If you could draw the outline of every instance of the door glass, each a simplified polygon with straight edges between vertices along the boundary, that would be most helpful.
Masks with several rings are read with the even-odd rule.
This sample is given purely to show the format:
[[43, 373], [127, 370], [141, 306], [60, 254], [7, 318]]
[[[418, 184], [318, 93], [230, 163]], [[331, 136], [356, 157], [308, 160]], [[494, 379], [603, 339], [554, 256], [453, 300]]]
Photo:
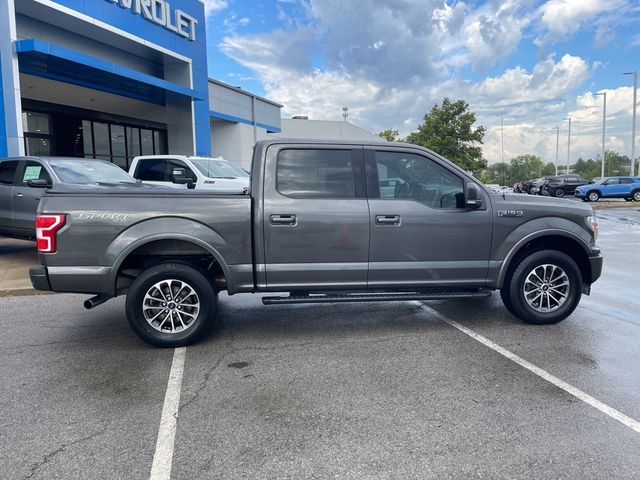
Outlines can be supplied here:
[[109, 130], [109, 125], [105, 123], [93, 122], [93, 129], [95, 148], [95, 158], [111, 161], [110, 141]]
[[153, 131], [145, 129], [141, 129], [141, 155], [154, 155], [153, 142]]
[[125, 139], [125, 127], [118, 125], [111, 125], [110, 130], [112, 157], [112, 162], [126, 170], [128, 169], [126, 154]]
[[375, 159], [378, 171], [380, 198], [414, 200], [434, 208], [464, 208], [464, 191], [462, 179], [430, 159], [419, 155], [399, 152], [375, 152]]
[[43, 165], [38, 162], [32, 161], [26, 161], [25, 166], [20, 179], [23, 186], [27, 185], [29, 180], [46, 180], [48, 184], [51, 184], [51, 177], [43, 166]]
[[47, 135], [51, 133], [51, 127], [50, 116], [44, 113], [30, 112], [23, 112], [23, 126], [24, 132], [29, 133], [47, 134]]
[[196, 182], [197, 178], [193, 172], [183, 161], [179, 160], [170, 160], [169, 165], [169, 169], [167, 177], [168, 181], [181, 180], [188, 180]]
[[51, 156], [51, 140], [48, 138], [26, 137], [25, 136], [26, 156]]
[[140, 160], [134, 174], [135, 178], [144, 181], [158, 181], [160, 182], [165, 181], [166, 164], [168, 162], [164, 159], [147, 159], [145, 160]]
[[615, 185], [619, 184], [619, 179], [615, 178], [611, 178], [605, 182], [605, 185]]
[[139, 128], [133, 127], [126, 127], [127, 151], [129, 164], [135, 156], [141, 156], [140, 149], [140, 132]]
[[155, 155], [163, 155], [167, 154], [166, 143], [166, 132], [162, 131], [153, 131], [154, 138]]
[[620, 183], [623, 184], [629, 184], [633, 183], [633, 180], [630, 178], [622, 178], [621, 180], [620, 178]]
[[295, 198], [355, 198], [355, 178], [351, 160], [352, 155], [350, 150], [287, 149], [282, 151], [278, 154], [276, 188], [283, 195]]
[[0, 184], [5, 185], [13, 185], [18, 163], [17, 161], [0, 161]]
[[82, 120], [82, 128], [83, 144], [84, 154], [85, 158], [94, 158], [93, 141], [93, 137], [91, 121], [87, 120]]

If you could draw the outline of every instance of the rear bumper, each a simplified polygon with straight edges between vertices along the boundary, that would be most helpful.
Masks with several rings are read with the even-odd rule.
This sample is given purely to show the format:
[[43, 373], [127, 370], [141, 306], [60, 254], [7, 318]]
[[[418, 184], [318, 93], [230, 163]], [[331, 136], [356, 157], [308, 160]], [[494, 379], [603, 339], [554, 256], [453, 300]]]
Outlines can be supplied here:
[[110, 288], [111, 282], [110, 267], [93, 267], [89, 266], [71, 267], [51, 267], [39, 266], [30, 268], [30, 279], [35, 289], [45, 291], [65, 292], [70, 293], [103, 294], [114, 295], [114, 288]]
[[29, 273], [31, 282], [33, 286], [36, 290], [47, 291], [51, 291], [52, 289], [50, 284], [48, 275], [47, 268], [42, 266], [36, 267], [31, 267]]

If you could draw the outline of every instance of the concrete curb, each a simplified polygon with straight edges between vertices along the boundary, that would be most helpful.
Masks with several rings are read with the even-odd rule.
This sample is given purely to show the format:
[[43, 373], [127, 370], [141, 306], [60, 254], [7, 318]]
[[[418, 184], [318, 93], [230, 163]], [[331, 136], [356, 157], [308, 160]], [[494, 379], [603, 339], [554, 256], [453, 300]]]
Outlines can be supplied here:
[[44, 295], [48, 295], [54, 292], [39, 291], [32, 288], [19, 288], [17, 289], [12, 289], [0, 290], [0, 298], [7, 297], [25, 296]]

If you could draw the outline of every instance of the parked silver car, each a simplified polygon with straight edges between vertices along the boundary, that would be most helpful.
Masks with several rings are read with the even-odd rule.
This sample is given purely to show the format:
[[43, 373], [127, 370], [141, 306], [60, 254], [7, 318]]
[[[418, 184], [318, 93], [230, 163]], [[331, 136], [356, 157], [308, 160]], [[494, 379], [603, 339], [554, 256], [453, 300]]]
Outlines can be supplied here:
[[89, 159], [54, 157], [15, 157], [0, 160], [0, 236], [9, 236], [30, 239], [35, 239], [35, 216], [40, 199], [46, 190], [65, 184], [78, 185], [102, 185], [106, 186], [123, 185], [145, 188], [119, 167], [106, 161]]

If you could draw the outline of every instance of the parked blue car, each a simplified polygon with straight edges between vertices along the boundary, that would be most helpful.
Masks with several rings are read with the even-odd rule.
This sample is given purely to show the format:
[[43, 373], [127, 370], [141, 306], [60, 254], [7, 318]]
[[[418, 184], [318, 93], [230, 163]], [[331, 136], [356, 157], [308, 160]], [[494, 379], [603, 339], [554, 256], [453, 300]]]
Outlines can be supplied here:
[[578, 187], [575, 191], [575, 196], [585, 201], [590, 201], [594, 202], [602, 198], [623, 198], [628, 201], [635, 201], [640, 202], [640, 177], [631, 177], [617, 176], [615, 177], [605, 177], [600, 179], [596, 182]]

